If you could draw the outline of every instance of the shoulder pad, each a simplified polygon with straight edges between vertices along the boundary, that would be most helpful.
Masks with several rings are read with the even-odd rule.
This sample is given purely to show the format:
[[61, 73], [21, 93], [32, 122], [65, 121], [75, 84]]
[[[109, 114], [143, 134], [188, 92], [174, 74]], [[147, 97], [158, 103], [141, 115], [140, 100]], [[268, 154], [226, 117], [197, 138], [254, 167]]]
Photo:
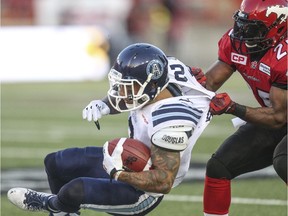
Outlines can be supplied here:
[[172, 150], [181, 151], [185, 149], [188, 145], [188, 141], [191, 135], [192, 135], [193, 129], [192, 127], [184, 126], [181, 126], [177, 127], [170, 127], [162, 129], [153, 134], [151, 138], [151, 142], [155, 145], [163, 148]]

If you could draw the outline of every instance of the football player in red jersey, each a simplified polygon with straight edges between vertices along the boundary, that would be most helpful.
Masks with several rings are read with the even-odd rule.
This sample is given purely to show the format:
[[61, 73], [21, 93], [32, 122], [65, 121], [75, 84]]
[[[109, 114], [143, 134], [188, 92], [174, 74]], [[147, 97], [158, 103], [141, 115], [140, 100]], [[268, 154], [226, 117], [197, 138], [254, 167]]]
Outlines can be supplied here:
[[[247, 122], [237, 130], [234, 134], [227, 138], [210, 159], [207, 164], [204, 193], [204, 216], [228, 216], [231, 199], [231, 180], [242, 174], [261, 169], [273, 164], [274, 168], [283, 181], [287, 184], [287, 42], [287, 19], [288, 13], [287, 0], [243, 0], [240, 8], [233, 16], [235, 23], [233, 28], [223, 35], [219, 42], [218, 60], [210, 67], [205, 75], [206, 79], [201, 80], [208, 90], [217, 91], [229, 78], [237, 70], [250, 87], [260, 106], [255, 108], [239, 104], [231, 100], [227, 93], [216, 94], [210, 104], [210, 110], [213, 115], [230, 114], [238, 117]], [[197, 77], [200, 81], [201, 74], [198, 70]]]

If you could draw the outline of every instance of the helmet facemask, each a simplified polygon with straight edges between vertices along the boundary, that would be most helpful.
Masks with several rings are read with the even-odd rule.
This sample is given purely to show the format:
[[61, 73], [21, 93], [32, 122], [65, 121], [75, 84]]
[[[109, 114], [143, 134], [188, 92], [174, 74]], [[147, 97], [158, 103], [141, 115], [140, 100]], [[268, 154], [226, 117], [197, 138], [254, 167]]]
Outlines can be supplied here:
[[233, 15], [233, 19], [235, 20], [233, 31], [230, 36], [232, 43], [234, 49], [238, 52], [242, 54], [248, 54], [260, 52], [266, 50], [272, 46], [272, 41], [270, 38], [266, 38], [266, 36], [269, 30], [263, 22], [259, 20], [249, 20], [247, 17], [249, 16], [239, 11], [238, 11]]
[[[114, 69], [111, 69], [108, 75], [110, 85], [110, 89], [108, 91], [108, 98], [111, 104], [116, 110], [120, 112], [131, 111], [142, 107], [147, 104], [150, 100], [149, 95], [145, 92], [148, 88], [154, 91], [153, 86], [148, 86], [152, 84], [150, 82], [152, 75], [148, 76], [146, 81], [142, 83], [139, 80], [131, 78], [122, 78], [122, 74]], [[159, 94], [161, 90], [160, 88], [155, 88], [155, 96]], [[126, 107], [122, 107], [124, 103]]]

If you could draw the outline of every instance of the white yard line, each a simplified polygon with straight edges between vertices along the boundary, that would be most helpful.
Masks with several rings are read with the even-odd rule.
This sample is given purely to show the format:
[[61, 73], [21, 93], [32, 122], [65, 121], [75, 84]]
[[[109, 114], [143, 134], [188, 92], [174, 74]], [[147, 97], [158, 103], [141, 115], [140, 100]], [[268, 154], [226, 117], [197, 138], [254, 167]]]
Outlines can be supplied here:
[[[255, 205], [267, 205], [286, 206], [287, 204], [287, 200], [268, 199], [262, 199], [244, 198], [234, 197], [231, 202], [234, 204], [238, 204]], [[176, 202], [174, 201], [181, 202], [203, 202], [203, 198], [200, 196], [179, 195], [178, 195], [165, 195], [163, 200], [170, 201]]]

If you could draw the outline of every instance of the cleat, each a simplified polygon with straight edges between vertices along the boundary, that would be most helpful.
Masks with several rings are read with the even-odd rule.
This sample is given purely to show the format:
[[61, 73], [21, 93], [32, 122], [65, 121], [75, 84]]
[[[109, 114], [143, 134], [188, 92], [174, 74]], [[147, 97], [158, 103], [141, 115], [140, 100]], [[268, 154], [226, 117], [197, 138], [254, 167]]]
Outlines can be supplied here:
[[33, 211], [49, 211], [47, 206], [48, 202], [49, 199], [56, 195], [46, 193], [38, 192], [29, 189], [23, 188], [13, 188], [8, 191], [7, 196], [10, 201], [11, 202], [18, 207], [24, 210]]

